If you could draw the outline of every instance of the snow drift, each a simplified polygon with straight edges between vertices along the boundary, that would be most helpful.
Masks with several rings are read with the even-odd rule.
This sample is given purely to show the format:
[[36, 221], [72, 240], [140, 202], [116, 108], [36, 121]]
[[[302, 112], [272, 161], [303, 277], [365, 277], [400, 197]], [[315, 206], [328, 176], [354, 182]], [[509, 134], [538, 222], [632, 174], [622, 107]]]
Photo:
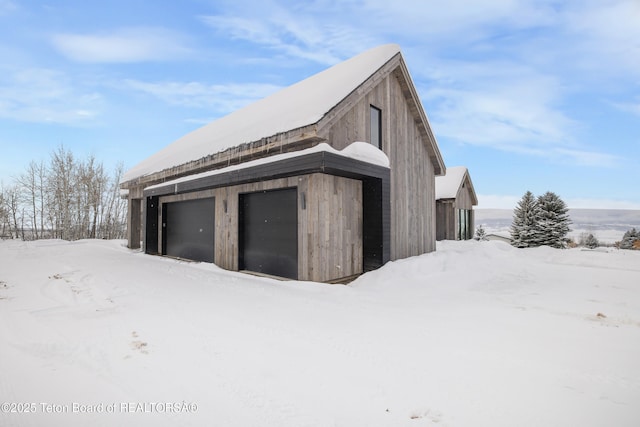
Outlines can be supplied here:
[[640, 252], [533, 249], [518, 250], [500, 242], [438, 242], [438, 252], [387, 264], [346, 286], [272, 280], [222, 270], [211, 264], [187, 263], [130, 251], [117, 241], [5, 241], [0, 243], [0, 404], [0, 425], [7, 426], [175, 426], [429, 426], [568, 426], [640, 426], [640, 363]]

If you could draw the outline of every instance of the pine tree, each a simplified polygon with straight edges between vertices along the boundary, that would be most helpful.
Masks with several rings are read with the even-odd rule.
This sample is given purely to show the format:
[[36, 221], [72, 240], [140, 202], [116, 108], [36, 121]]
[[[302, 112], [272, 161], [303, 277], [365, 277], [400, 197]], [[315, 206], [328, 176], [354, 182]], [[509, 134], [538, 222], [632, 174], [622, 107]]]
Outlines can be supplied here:
[[570, 230], [569, 225], [571, 223], [568, 214], [568, 209], [565, 203], [559, 196], [552, 192], [547, 192], [543, 195], [538, 197], [537, 203], [538, 207], [537, 215], [535, 219], [535, 224], [532, 241], [532, 246], [546, 245], [556, 248], [561, 248], [565, 247], [567, 234]]
[[620, 243], [620, 249], [633, 249], [634, 242], [637, 240], [640, 240], [640, 232], [638, 232], [635, 228], [631, 228], [633, 229], [627, 231], [624, 235], [622, 240]]
[[588, 248], [593, 249], [597, 248], [599, 246], [599, 242], [596, 237], [592, 234], [590, 234], [592, 233], [588, 234], [584, 241], [584, 245]]
[[475, 233], [475, 240], [482, 241], [486, 241], [487, 239], [486, 233], [482, 225], [479, 225], [476, 230]]
[[536, 230], [536, 219], [538, 216], [539, 209], [537, 200], [531, 192], [527, 191], [519, 202], [517, 206], [514, 210], [514, 214], [510, 232], [511, 234], [511, 244], [516, 247], [523, 248], [533, 246], [533, 240]]

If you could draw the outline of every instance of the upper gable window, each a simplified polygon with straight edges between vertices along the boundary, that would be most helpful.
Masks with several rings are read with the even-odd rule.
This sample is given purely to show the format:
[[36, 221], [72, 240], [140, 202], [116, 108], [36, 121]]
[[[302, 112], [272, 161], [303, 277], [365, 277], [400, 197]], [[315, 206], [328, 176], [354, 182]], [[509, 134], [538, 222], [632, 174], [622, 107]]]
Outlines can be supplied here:
[[370, 107], [370, 143], [380, 149], [382, 149], [382, 124], [381, 109], [380, 109], [372, 105]]

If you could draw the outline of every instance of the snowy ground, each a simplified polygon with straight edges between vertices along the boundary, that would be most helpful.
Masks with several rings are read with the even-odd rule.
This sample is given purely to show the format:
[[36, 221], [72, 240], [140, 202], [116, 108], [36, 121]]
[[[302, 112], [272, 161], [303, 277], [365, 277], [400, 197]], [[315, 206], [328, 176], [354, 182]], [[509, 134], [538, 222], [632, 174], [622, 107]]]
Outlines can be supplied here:
[[384, 268], [365, 275], [348, 286], [278, 281], [219, 270], [215, 265], [180, 262], [127, 250], [120, 241], [42, 241], [30, 243], [3, 241], [0, 246], [0, 426], [414, 426], [639, 426], [640, 414], [640, 252], [537, 249], [518, 250], [499, 242], [440, 242], [436, 253], [387, 264]]

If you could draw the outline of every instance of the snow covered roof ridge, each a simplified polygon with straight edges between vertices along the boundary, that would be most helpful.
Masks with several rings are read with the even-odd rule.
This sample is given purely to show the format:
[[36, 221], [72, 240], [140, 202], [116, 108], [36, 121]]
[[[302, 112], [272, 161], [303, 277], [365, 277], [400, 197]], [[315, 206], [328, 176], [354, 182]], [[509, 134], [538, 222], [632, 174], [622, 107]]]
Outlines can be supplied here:
[[469, 182], [471, 183], [467, 168], [463, 166], [446, 167], [446, 175], [436, 177], [435, 182], [436, 188], [435, 190], [436, 200], [445, 199], [455, 199], [459, 190], [464, 182], [465, 178], [469, 177]]
[[401, 53], [398, 44], [386, 44], [369, 50], [327, 69], [214, 121], [182, 137], [124, 173], [121, 183], [204, 158], [242, 144], [256, 141], [317, 123], [332, 109], [396, 55]]

